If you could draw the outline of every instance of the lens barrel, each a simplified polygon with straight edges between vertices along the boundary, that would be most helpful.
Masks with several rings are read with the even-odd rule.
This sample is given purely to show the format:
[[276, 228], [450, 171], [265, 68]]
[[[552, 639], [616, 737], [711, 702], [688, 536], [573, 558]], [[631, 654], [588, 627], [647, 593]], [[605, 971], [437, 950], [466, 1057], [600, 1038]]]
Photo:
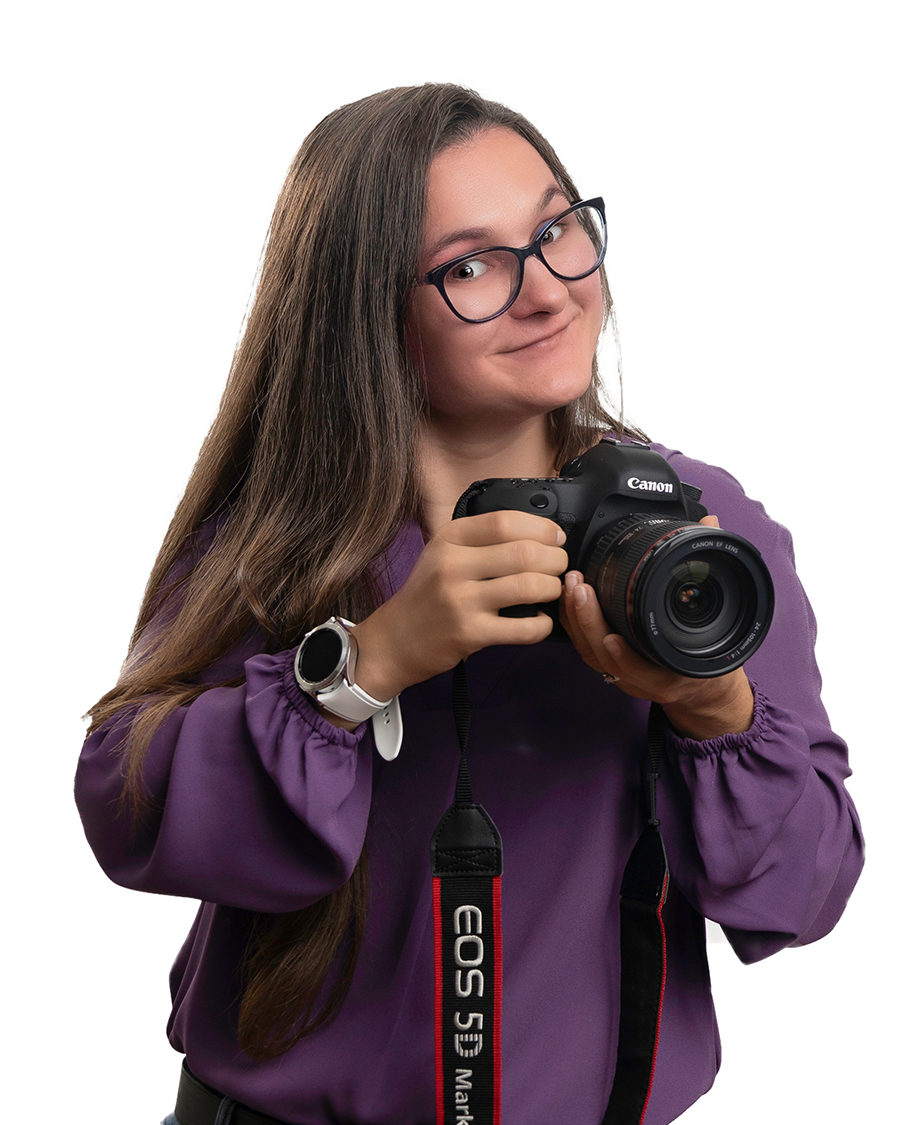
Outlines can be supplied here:
[[697, 678], [709, 678], [725, 674], [743, 664], [761, 644], [771, 623], [774, 601], [771, 577], [757, 549], [738, 534], [686, 521], [638, 514], [617, 522], [598, 540], [585, 571], [585, 580], [594, 587], [608, 624], [650, 660], [680, 674]]

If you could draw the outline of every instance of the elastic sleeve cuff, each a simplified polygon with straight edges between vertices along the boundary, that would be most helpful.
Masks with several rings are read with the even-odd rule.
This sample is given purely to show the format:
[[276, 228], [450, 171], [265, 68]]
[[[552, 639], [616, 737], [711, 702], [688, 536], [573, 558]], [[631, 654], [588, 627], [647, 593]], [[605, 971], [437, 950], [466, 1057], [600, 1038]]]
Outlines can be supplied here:
[[740, 733], [727, 733], [708, 740], [696, 740], [678, 734], [672, 727], [667, 725], [666, 744], [673, 752], [694, 757], [716, 757], [727, 751], [738, 751], [747, 750], [760, 740], [765, 738], [771, 729], [770, 706], [769, 700], [751, 680], [751, 686], [754, 696], [754, 707], [752, 724], [748, 730]]
[[294, 674], [294, 663], [297, 649], [296, 647], [284, 653], [285, 661], [282, 676], [284, 694], [289, 704], [305, 723], [327, 741], [342, 748], [353, 749], [357, 747], [369, 729], [367, 721], [358, 725], [353, 732], [330, 723], [319, 711], [310, 698], [300, 687]]

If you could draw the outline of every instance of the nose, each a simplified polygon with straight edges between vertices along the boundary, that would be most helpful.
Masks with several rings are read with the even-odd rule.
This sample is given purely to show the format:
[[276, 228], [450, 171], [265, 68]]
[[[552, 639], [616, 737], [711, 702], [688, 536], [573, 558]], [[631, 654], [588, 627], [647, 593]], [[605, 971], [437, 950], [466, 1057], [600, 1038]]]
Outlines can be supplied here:
[[536, 255], [532, 255], [525, 263], [522, 285], [518, 296], [510, 309], [510, 314], [517, 318], [524, 318], [537, 313], [555, 314], [563, 310], [570, 297], [566, 283], [555, 277]]

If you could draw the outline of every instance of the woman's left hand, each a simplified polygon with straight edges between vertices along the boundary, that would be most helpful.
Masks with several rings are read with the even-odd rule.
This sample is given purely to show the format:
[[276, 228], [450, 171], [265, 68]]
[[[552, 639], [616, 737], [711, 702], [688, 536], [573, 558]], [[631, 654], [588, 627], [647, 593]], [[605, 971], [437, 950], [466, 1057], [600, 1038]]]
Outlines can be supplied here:
[[[663, 706], [670, 723], [680, 734], [696, 740], [710, 739], [726, 733], [739, 733], [750, 729], [753, 717], [753, 692], [742, 668], [712, 679], [700, 679], [681, 676], [643, 658], [619, 636], [611, 633], [602, 613], [594, 589], [586, 584], [578, 571], [566, 573], [564, 590], [560, 600], [561, 620], [577, 650], [587, 664], [606, 677], [615, 677], [615, 686], [629, 695], [659, 703]], [[716, 516], [706, 516], [700, 522], [709, 526], [719, 526]]]

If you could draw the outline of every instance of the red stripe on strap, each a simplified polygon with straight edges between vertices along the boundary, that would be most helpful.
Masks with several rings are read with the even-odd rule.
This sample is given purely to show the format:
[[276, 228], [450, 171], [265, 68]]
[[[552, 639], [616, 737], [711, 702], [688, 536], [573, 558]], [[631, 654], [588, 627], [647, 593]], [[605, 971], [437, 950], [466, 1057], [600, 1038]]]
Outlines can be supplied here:
[[494, 935], [494, 960], [495, 970], [493, 1055], [494, 1059], [494, 1115], [492, 1125], [500, 1125], [501, 1119], [502, 1057], [502, 1037], [501, 1032], [503, 959], [501, 897], [501, 877], [495, 877], [493, 881]]
[[445, 1125], [442, 1040], [443, 983], [441, 959], [441, 881], [439, 877], [433, 877], [433, 908], [435, 963], [434, 962], [435, 985], [435, 1044], [437, 1125]]

